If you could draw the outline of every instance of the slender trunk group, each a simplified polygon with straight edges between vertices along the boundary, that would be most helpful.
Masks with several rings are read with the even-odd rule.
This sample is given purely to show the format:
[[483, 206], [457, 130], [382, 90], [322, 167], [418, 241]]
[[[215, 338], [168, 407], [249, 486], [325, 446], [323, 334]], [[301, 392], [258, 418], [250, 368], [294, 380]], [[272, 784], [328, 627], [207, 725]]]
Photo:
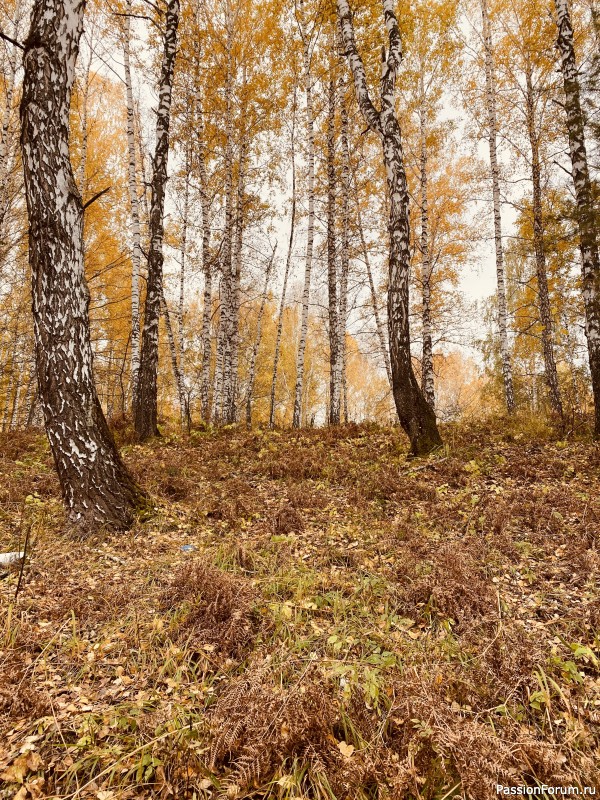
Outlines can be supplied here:
[[256, 369], [257, 359], [261, 341], [262, 327], [263, 318], [268, 297], [268, 289], [274, 263], [277, 245], [275, 244], [265, 272], [265, 279], [257, 321], [257, 326], [255, 339], [250, 362], [246, 400], [246, 424], [251, 427], [252, 419], [252, 406], [254, 387], [256, 375]]
[[553, 342], [553, 326], [549, 294], [544, 241], [540, 158], [539, 151], [539, 142], [535, 124], [535, 107], [531, 69], [526, 71], [526, 111], [527, 127], [531, 150], [531, 157], [533, 232], [539, 309], [546, 384], [549, 390], [551, 406], [556, 414], [562, 419], [563, 415], [563, 408], [560, 391]]

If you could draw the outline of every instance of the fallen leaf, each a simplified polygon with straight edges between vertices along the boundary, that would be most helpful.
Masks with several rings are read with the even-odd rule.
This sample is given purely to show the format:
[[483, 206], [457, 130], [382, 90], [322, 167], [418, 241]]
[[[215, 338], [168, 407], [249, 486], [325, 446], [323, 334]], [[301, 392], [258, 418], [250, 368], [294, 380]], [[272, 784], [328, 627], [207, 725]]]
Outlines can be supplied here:
[[346, 758], [350, 758], [356, 749], [353, 745], [349, 744], [344, 741], [340, 741], [338, 744], [338, 748], [343, 756]]

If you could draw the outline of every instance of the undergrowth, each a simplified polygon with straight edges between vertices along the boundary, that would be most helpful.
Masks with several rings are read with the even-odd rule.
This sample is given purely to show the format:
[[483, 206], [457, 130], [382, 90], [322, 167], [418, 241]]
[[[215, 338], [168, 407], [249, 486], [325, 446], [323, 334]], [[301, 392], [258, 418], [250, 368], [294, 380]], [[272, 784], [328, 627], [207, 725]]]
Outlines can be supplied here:
[[0, 582], [0, 796], [4, 798], [246, 798], [338, 800], [485, 800], [496, 796], [496, 785], [596, 787], [600, 776], [600, 613], [599, 572], [600, 448], [583, 440], [559, 440], [546, 426], [499, 421], [492, 426], [446, 427], [444, 451], [426, 459], [408, 460], [406, 442], [396, 430], [350, 424], [339, 429], [286, 432], [236, 429], [192, 431], [190, 437], [166, 436], [147, 446], [134, 445], [121, 430], [124, 459], [157, 501], [157, 515], [123, 536], [69, 539], [48, 449], [42, 437], [27, 433], [0, 437], [0, 551], [20, 550], [28, 534], [30, 550], [19, 593], [16, 569]]

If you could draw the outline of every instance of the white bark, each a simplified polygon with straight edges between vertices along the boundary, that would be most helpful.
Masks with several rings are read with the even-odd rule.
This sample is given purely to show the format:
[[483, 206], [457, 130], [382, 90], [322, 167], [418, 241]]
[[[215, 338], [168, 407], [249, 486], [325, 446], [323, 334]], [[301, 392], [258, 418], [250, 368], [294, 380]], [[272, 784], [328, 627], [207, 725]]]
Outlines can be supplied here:
[[[128, 167], [128, 179], [132, 248], [131, 309], [131, 386], [132, 398], [136, 396], [140, 361], [140, 288], [141, 242], [139, 204], [137, 177], [134, 107], [130, 58], [130, 17], [125, 15], [123, 29], [123, 49], [126, 98], [127, 121]], [[126, 0], [126, 14], [130, 14], [132, 9], [131, 0]]]
[[585, 325], [595, 410], [595, 436], [600, 438], [600, 259], [598, 247], [597, 218], [593, 198], [586, 149], [584, 123], [580, 99], [579, 79], [574, 47], [572, 26], [569, 9], [568, 0], [555, 0], [558, 31], [558, 47], [560, 55], [565, 97], [565, 104], [573, 180], [576, 199], [579, 234], [582, 258], [583, 296], [586, 319]]
[[158, 106], [156, 120], [156, 139], [151, 190], [151, 195], [148, 266], [148, 273], [137, 398], [134, 405], [134, 415], [136, 435], [141, 442], [158, 434], [157, 415], [158, 332], [163, 281], [163, 264], [164, 212], [167, 177], [167, 167], [169, 152], [169, 136], [173, 78], [176, 55], [180, 8], [179, 0], [168, 0], [166, 11]]
[[302, 16], [302, 6], [300, 6], [299, 23], [303, 48], [304, 84], [306, 99], [307, 161], [308, 222], [307, 233], [304, 285], [303, 289], [300, 333], [296, 363], [296, 376], [293, 418], [293, 428], [299, 428], [302, 423], [305, 356], [308, 327], [311, 277], [313, 258], [315, 211], [315, 148], [314, 115], [312, 93], [313, 87], [310, 61], [309, 40]]

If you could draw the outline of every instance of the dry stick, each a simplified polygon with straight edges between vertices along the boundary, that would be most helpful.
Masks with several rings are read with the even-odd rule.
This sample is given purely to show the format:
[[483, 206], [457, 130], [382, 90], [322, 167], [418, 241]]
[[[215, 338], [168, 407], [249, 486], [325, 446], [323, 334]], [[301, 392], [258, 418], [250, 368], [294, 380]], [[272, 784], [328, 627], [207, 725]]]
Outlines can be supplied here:
[[17, 586], [15, 592], [14, 600], [16, 601], [21, 586], [27, 554], [27, 550], [29, 541], [32, 524], [30, 524], [27, 530], [25, 538], [23, 553], [23, 557], [21, 561], [20, 571]]

